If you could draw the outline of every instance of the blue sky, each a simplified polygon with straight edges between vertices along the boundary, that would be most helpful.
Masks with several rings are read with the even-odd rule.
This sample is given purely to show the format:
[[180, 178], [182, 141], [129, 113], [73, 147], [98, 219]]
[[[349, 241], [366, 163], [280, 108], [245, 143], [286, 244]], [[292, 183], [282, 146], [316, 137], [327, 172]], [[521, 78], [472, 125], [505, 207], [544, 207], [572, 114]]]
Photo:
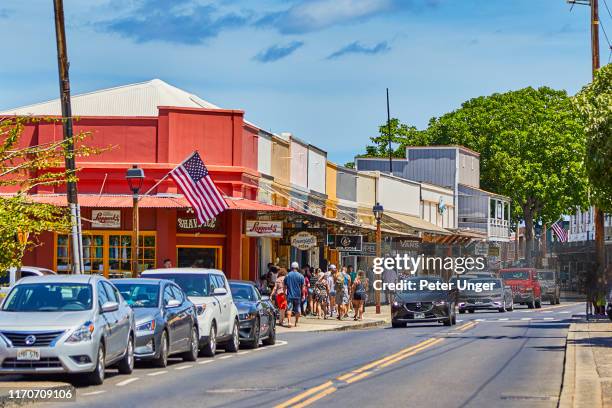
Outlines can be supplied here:
[[[574, 93], [590, 80], [589, 12], [586, 6], [575, 6], [572, 12], [564, 0], [231, 0], [64, 0], [67, 23], [73, 94], [155, 78], [159, 78], [221, 106], [246, 110], [247, 118], [263, 128], [276, 132], [289, 131], [327, 151], [331, 160], [343, 163], [360, 153], [386, 118], [385, 88], [390, 87], [392, 116], [422, 129], [431, 117], [453, 110], [468, 98], [528, 86], [550, 86]], [[0, 37], [3, 43], [0, 67], [0, 110], [55, 98], [58, 92], [52, 0], [0, 0]], [[612, 21], [602, 3], [600, 13], [604, 27], [612, 35]], [[610, 57], [602, 35], [602, 64]]]

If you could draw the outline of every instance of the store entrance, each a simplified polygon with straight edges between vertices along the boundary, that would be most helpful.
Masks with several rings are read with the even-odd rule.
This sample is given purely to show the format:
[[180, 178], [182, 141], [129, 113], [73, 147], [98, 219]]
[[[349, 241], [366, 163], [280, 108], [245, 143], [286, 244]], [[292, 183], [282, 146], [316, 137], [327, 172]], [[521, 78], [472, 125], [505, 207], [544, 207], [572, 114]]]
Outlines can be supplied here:
[[220, 249], [215, 247], [177, 247], [177, 261], [178, 267], [188, 267], [211, 268], [220, 268]]

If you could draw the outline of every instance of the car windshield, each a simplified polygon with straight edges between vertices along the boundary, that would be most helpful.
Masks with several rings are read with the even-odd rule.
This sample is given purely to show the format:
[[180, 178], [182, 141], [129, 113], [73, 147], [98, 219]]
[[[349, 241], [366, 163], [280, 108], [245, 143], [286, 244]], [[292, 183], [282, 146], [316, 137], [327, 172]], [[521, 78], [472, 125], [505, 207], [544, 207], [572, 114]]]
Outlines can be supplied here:
[[[469, 279], [467, 288], [466, 292], [475, 293], [483, 293], [499, 291], [503, 287], [501, 281], [498, 279]], [[484, 290], [485, 286], [482, 284], [487, 284], [487, 287], [491, 287], [491, 290]], [[478, 292], [476, 290], [477, 286], [482, 289]]]
[[114, 282], [116, 286], [129, 306], [133, 308], [156, 308], [159, 304], [159, 285], [155, 284], [140, 284], [118, 283]]
[[233, 298], [238, 300], [249, 301], [256, 301], [257, 299], [256, 293], [251, 285], [244, 284], [230, 283], [230, 287]]
[[[436, 277], [413, 277], [402, 280], [406, 283], [405, 284], [400, 293], [423, 293], [427, 292], [434, 293], [442, 293], [447, 291], [431, 289], [427, 286], [421, 287], [421, 281], [427, 281], [428, 284], [437, 282], [441, 283], [445, 282], [441, 279]], [[409, 282], [415, 282], [411, 284]], [[414, 289], [410, 289], [411, 286]]]
[[527, 271], [505, 271], [500, 273], [503, 279], [508, 280], [528, 280], [529, 278], [529, 272]]
[[554, 280], [555, 278], [554, 272], [550, 271], [546, 271], [548, 272], [539, 272], [537, 273], [538, 279], [543, 280]]
[[92, 307], [92, 288], [90, 284], [68, 283], [33, 283], [16, 285], [10, 293], [3, 305], [2, 310], [10, 312], [44, 312], [75, 311], [90, 310]]
[[210, 289], [210, 276], [207, 274], [174, 273], [169, 273], [167, 274], [156, 274], [148, 276], [160, 279], [166, 279], [174, 282], [185, 292], [187, 296], [202, 297], [207, 296], [211, 296]]

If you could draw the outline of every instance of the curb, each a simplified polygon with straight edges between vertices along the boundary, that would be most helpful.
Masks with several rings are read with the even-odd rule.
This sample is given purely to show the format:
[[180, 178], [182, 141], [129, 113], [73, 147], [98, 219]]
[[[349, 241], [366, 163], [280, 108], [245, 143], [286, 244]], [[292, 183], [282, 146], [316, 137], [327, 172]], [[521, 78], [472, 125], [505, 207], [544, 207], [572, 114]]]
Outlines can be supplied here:
[[380, 319], [382, 320], [371, 321], [355, 324], [343, 326], [326, 328], [327, 329], [319, 329], [311, 331], [312, 332], [340, 331], [346, 331], [370, 328], [381, 326], [387, 324], [387, 321]]

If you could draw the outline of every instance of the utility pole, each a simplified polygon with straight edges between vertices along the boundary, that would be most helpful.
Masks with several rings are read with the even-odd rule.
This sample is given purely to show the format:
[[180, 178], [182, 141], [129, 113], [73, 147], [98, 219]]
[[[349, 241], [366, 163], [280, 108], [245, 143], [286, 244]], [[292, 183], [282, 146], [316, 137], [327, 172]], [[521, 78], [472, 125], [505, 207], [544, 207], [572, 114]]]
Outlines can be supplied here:
[[389, 142], [388, 140], [389, 156], [389, 171], [390, 175], [393, 175], [392, 164], [392, 142], [391, 123], [390, 114], [389, 93], [389, 88], [386, 88], [387, 106], [387, 115], [388, 119], [387, 123]]
[[[69, 66], [67, 51], [63, 5], [63, 0], [54, 0], [54, 8], [59, 77], [60, 95], [63, 129], [63, 138], [66, 142], [65, 153], [65, 167], [68, 174], [73, 177], [76, 168], [75, 164], [73, 130], [70, 93]], [[67, 200], [70, 212], [71, 232], [72, 264], [71, 273], [76, 274], [82, 274], [84, 269], [82, 251], [82, 240], [80, 210], [78, 204], [77, 183], [71, 180], [67, 184]]]

